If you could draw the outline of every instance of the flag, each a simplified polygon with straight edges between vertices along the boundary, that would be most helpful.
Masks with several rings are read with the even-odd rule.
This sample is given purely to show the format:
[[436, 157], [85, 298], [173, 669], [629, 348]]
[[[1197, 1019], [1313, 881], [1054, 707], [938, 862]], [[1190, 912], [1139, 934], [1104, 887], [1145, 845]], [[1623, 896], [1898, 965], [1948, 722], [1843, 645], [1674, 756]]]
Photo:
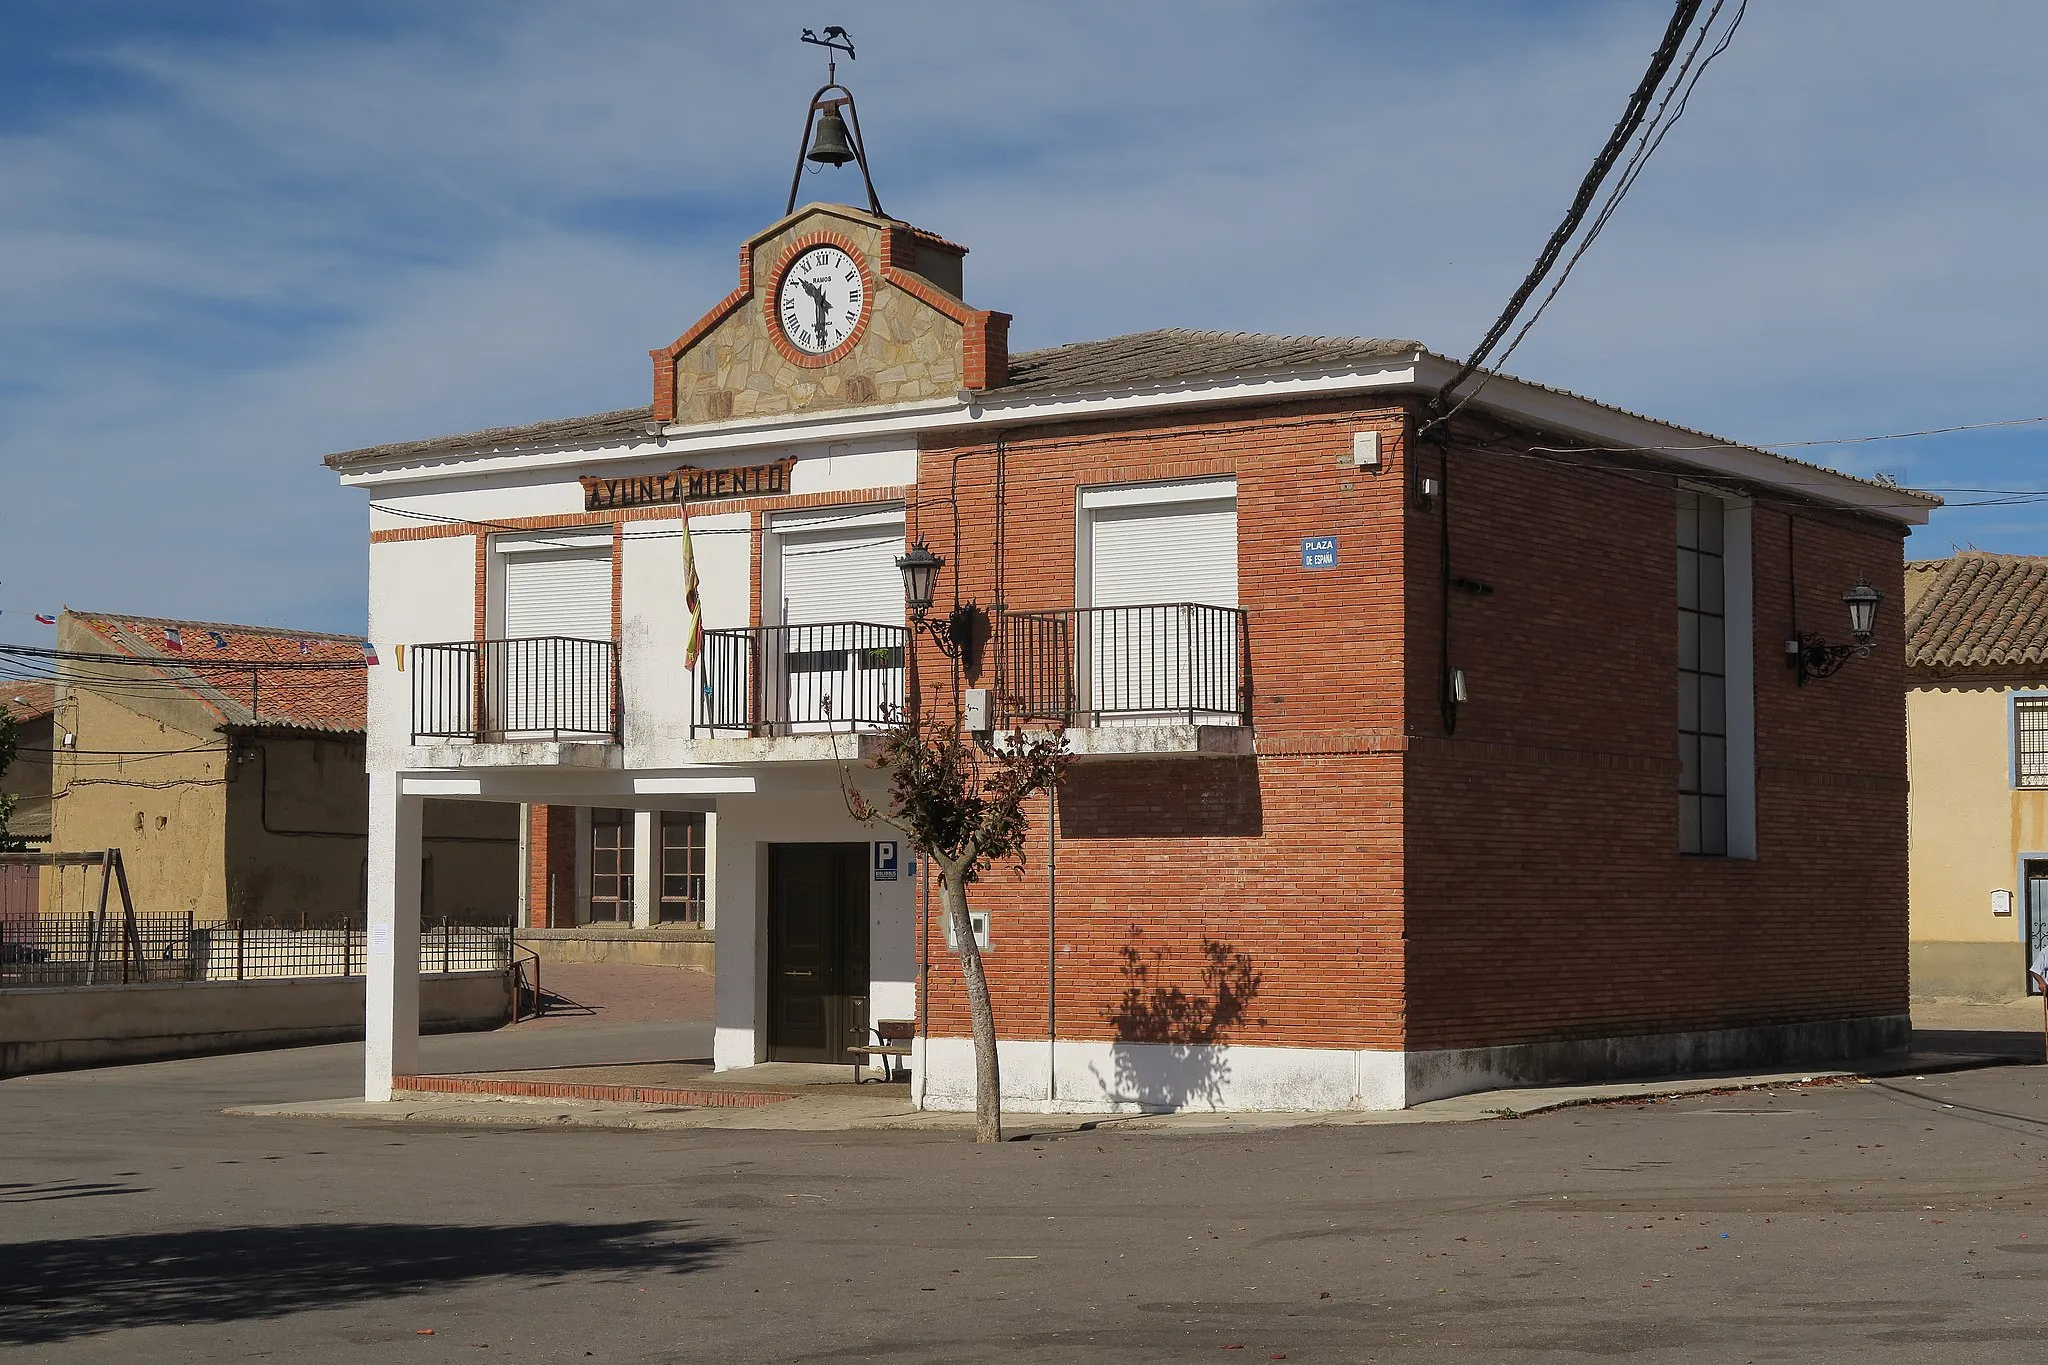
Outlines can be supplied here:
[[184, 646], [180, 629], [176, 627], [165, 627], [164, 632], [164, 642], [167, 649], [172, 652], [180, 653], [184, 652]]
[[376, 649], [373, 642], [365, 640], [362, 645], [367, 666], [377, 666], [379, 661]]
[[303, 639], [297, 640], [298, 652], [303, 656], [309, 654], [309, 645], [307, 641]]
[[35, 621], [41, 624], [50, 625], [56, 624], [56, 617], [38, 613], [34, 617]]
[[698, 663], [703, 641], [703, 627], [698, 575], [686, 509], [682, 518], [682, 544], [685, 586], [685, 602], [690, 617], [688, 641], [686, 646], [684, 664], [686, 669], [694, 669]]
[[403, 672], [405, 668], [405, 662], [406, 646], [402, 644], [394, 645], [394, 662], [398, 671]]
[[228, 642], [225, 636], [219, 631], [207, 630], [207, 634], [213, 642], [216, 649], [223, 650], [228, 649]]

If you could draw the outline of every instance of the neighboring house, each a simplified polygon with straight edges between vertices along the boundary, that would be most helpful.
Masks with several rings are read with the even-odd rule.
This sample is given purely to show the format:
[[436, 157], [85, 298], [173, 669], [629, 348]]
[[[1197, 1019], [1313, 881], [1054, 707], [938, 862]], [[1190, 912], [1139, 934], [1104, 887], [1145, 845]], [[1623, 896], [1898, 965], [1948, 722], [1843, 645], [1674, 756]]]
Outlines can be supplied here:
[[[332, 922], [361, 915], [365, 896], [364, 651], [361, 637], [65, 610], [58, 621], [57, 644], [65, 653], [57, 704], [66, 738], [56, 746], [51, 848], [61, 851], [120, 850], [138, 911], [192, 912], [199, 921]], [[428, 803], [421, 872], [430, 916], [510, 920], [517, 896], [517, 813], [501, 807]], [[46, 910], [83, 911], [87, 883], [76, 880], [45, 892]]]
[[1997, 1001], [2037, 994], [2026, 967], [2048, 942], [2048, 558], [1961, 551], [1949, 558], [1907, 564], [1907, 706], [1911, 787], [1912, 990], [1916, 997]]
[[17, 726], [17, 753], [0, 778], [0, 790], [15, 798], [15, 806], [7, 827], [8, 835], [36, 850], [48, 844], [51, 826], [51, 760], [54, 733], [55, 687], [51, 682], [0, 682], [0, 704]]
[[[54, 685], [46, 682], [0, 682], [0, 707], [15, 721], [17, 752], [0, 776], [0, 790], [16, 802], [7, 823], [8, 842], [20, 850], [38, 852], [49, 846], [51, 753], [53, 736]], [[36, 915], [42, 886], [39, 868], [25, 864], [0, 864], [0, 921]]]
[[[434, 797], [566, 807], [531, 873], [574, 841], [592, 872], [573, 894], [645, 917], [701, 894], [717, 923], [715, 1065], [847, 1058], [877, 1020], [917, 1020], [917, 1092], [926, 1105], [971, 1107], [974, 1077], [960, 979], [896, 834], [849, 818], [834, 757], [903, 704], [989, 728], [1064, 723], [1079, 755], [1050, 822], [1037, 802], [1024, 869], [997, 868], [973, 889], [986, 924], [1008, 1102], [1070, 1109], [1387, 1107], [1499, 1084], [1851, 1056], [1904, 1046], [1908, 1029], [1901, 541], [1935, 501], [1500, 375], [1425, 438], [1429, 401], [1458, 365], [1415, 342], [1164, 330], [1008, 355], [1006, 316], [965, 303], [961, 246], [863, 210], [812, 204], [747, 239], [735, 290], [654, 356], [651, 407], [334, 454], [327, 464], [370, 497], [370, 633], [410, 664], [370, 671], [372, 975], [366, 1093], [381, 1099], [416, 1058], [410, 996], [421, 802]], [[1863, 581], [1883, 595], [1871, 651], [1825, 679], [1788, 666], [1787, 639], [1845, 640], [1844, 593]], [[944, 559], [926, 630], [909, 618], [898, 558], [921, 542]], [[702, 584], [704, 654], [688, 671], [683, 511]]]

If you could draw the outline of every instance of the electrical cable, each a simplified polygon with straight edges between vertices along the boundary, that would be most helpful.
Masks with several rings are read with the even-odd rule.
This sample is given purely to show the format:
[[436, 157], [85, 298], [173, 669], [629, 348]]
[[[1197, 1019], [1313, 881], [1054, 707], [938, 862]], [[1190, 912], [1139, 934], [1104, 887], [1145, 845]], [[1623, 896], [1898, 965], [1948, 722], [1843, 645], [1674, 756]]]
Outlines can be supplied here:
[[[1626, 109], [1583, 179], [1565, 215], [1544, 246], [1532, 268], [1492, 326], [1452, 379], [1440, 388], [1433, 404], [1438, 410], [1459, 385], [1477, 371], [1512, 326], [1522, 307], [1547, 275], [1578, 228], [1613, 165], [1648, 114], [1651, 101], [1677, 57], [1681, 44], [1702, 0], [1678, 0], [1668, 27]], [[1430, 426], [1445, 420], [1447, 413], [1432, 418]]]

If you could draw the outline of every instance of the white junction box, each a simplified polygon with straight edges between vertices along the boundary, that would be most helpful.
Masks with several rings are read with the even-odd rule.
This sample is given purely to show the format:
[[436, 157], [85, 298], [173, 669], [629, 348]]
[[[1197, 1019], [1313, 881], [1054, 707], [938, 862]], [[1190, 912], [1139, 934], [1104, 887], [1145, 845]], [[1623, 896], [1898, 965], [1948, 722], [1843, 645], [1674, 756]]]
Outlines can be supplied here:
[[1375, 431], [1355, 432], [1352, 439], [1352, 462], [1354, 467], [1377, 469], [1381, 464], [1379, 432]]
[[992, 727], [990, 702], [991, 692], [986, 688], [972, 688], [963, 690], [963, 728], [970, 733], [989, 733]]

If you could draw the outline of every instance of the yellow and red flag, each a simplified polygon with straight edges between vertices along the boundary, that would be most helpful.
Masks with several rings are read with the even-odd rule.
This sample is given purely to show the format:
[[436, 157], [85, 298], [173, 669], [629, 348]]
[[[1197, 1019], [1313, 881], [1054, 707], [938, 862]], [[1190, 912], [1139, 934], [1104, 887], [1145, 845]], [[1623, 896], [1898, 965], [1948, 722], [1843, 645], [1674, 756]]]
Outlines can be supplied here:
[[688, 517], [686, 510], [683, 515], [681, 537], [685, 579], [685, 599], [690, 618], [689, 633], [684, 662], [686, 669], [695, 669], [703, 644], [703, 627], [698, 575]]

